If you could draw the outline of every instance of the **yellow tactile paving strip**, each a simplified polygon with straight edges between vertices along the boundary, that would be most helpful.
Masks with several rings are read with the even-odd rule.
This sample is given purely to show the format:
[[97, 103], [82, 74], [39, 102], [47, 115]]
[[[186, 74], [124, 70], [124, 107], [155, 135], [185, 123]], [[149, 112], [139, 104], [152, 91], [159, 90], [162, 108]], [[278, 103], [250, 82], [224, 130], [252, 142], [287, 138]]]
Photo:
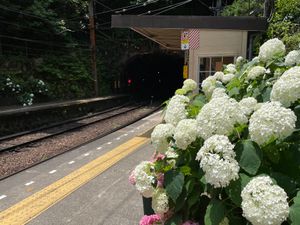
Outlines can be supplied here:
[[68, 175], [25, 199], [0, 213], [0, 224], [11, 225], [18, 225], [25, 224], [64, 198], [89, 181], [97, 176], [122, 159], [139, 148], [139, 147], [147, 142], [150, 138], [140, 137], [136, 137], [132, 139], [101, 156]]

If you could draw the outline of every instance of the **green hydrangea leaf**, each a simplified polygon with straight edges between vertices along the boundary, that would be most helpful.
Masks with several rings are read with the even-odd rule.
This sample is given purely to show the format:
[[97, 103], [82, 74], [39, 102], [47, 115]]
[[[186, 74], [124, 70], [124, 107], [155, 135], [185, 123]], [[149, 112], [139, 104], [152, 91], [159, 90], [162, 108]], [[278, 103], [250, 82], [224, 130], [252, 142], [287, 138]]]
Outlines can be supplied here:
[[174, 170], [170, 170], [165, 173], [164, 180], [166, 187], [166, 191], [168, 196], [176, 203], [177, 198], [178, 198], [182, 191], [184, 183], [184, 175], [180, 172]]
[[298, 191], [297, 196], [293, 199], [294, 203], [290, 208], [290, 212], [289, 217], [292, 222], [292, 224], [290, 225], [299, 225], [300, 223], [300, 191]]
[[252, 175], [255, 175], [260, 167], [263, 155], [262, 152], [259, 147], [256, 143], [250, 140], [244, 140], [238, 142], [235, 147], [236, 153], [236, 158], [239, 163], [240, 167], [246, 171], [248, 173]]
[[290, 196], [294, 194], [295, 194], [297, 185], [296, 181], [290, 177], [285, 174], [277, 172], [271, 172], [270, 177], [271, 175], [271, 178], [275, 179], [276, 183], [285, 190], [286, 193]]
[[226, 188], [226, 192], [233, 203], [240, 207], [241, 205], [242, 200], [241, 196], [241, 192], [243, 189], [251, 179], [250, 177], [245, 174], [239, 174], [239, 179], [231, 182], [229, 186], [227, 187]]
[[262, 95], [263, 101], [264, 102], [270, 101], [270, 94], [272, 89], [273, 88], [269, 87], [264, 90]]
[[177, 225], [182, 223], [182, 219], [180, 214], [176, 214], [173, 216], [165, 222], [165, 225]]
[[239, 95], [240, 91], [241, 90], [237, 87], [235, 87], [231, 89], [228, 94], [230, 97], [237, 95]]
[[205, 220], [205, 225], [219, 225], [220, 222], [224, 219], [225, 215], [225, 206], [222, 201], [215, 199], [213, 199], [209, 204], [207, 208], [204, 220]]
[[300, 105], [298, 105], [294, 108], [294, 112], [296, 115], [297, 116], [296, 127], [298, 130], [300, 127]]

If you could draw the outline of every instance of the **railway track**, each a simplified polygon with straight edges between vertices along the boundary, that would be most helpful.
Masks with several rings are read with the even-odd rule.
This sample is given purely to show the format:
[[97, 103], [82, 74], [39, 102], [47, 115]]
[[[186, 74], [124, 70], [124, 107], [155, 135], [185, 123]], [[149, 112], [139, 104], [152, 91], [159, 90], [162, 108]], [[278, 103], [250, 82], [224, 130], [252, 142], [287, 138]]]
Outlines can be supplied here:
[[121, 106], [89, 115], [77, 118], [72, 119], [62, 122], [50, 125], [49, 126], [36, 129], [7, 136], [0, 138], [0, 152], [9, 151], [17, 151], [21, 148], [35, 143], [40, 141], [73, 131], [78, 130], [91, 125], [123, 114], [140, 108], [144, 105], [140, 104], [136, 105], [131, 105], [128, 104]]
[[[83, 126], [72, 127], [70, 131], [60, 131], [60, 134], [42, 137], [29, 141], [25, 141], [17, 143], [13, 146], [2, 146], [2, 153], [0, 150], [0, 163], [3, 167], [0, 167], [0, 181], [8, 177], [27, 169], [72, 150], [94, 141], [142, 119], [161, 109], [161, 106], [151, 106], [135, 105], [137, 106], [128, 105], [128, 106], [119, 108], [117, 114], [115, 110], [100, 113], [102, 118], [93, 119], [90, 123], [83, 124], [82, 120], [77, 120], [74, 124], [79, 124]], [[13, 140], [18, 140], [15, 138], [10, 138], [11, 145]], [[43, 130], [39, 130], [38, 133], [42, 133]], [[2, 138], [1, 144], [5, 138]], [[34, 134], [26, 134], [30, 136]], [[87, 118], [81, 118], [84, 120]]]

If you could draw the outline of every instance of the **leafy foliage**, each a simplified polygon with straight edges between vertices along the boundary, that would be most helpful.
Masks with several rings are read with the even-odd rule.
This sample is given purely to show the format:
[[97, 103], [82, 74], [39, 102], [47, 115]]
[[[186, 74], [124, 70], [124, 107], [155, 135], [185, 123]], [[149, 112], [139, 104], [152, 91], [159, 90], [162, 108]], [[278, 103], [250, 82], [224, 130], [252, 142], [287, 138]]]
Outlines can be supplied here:
[[[208, 95], [205, 91], [195, 94], [190, 91], [176, 92], [190, 99], [185, 106], [186, 114], [188, 119], [196, 119], [199, 128], [215, 131], [208, 137], [202, 137], [198, 130], [196, 139], [185, 148], [181, 149], [178, 144], [179, 139], [176, 133], [177, 126], [174, 134], [168, 137], [169, 145], [165, 152], [161, 149], [159, 159], [154, 159], [153, 177], [164, 175], [165, 181], [158, 188], [164, 188], [167, 194], [169, 210], [163, 220], [166, 224], [182, 224], [186, 221], [208, 225], [233, 224], [246, 225], [252, 223], [251, 217], [260, 220], [262, 214], [267, 213], [266, 217], [274, 219], [270, 203], [277, 197], [279, 208], [277, 213], [283, 215], [284, 222], [281, 224], [299, 224], [300, 157], [300, 137], [299, 124], [300, 112], [299, 108], [300, 100], [300, 95], [295, 93], [295, 98], [287, 108], [274, 100], [275, 83], [284, 80], [289, 71], [296, 71], [291, 74], [295, 80], [299, 79], [299, 70], [300, 60], [296, 61], [293, 69], [285, 63], [285, 56], [279, 53], [271, 56], [265, 62], [259, 57], [251, 61], [243, 60], [235, 65], [236, 72], [230, 81], [221, 85], [212, 82], [210, 88], [215, 90], [212, 95]], [[226, 100], [236, 103], [236, 108], [241, 108], [240, 113], [247, 117], [242, 124], [234, 124], [233, 129], [228, 131], [226, 141], [221, 141], [213, 138], [223, 134], [217, 128], [224, 125], [221, 120], [213, 120], [214, 114], [223, 113], [219, 107], [225, 107]], [[214, 105], [216, 111], [209, 111], [206, 121], [200, 123], [199, 117], [207, 105], [212, 106], [217, 101], [222, 103]], [[276, 105], [276, 115], [271, 114], [265, 117], [264, 106]], [[283, 121], [278, 126], [273, 119], [282, 112], [288, 112], [278, 120]], [[255, 183], [259, 179], [264, 180], [266, 178], [273, 184]], [[222, 81], [218, 73], [209, 78], [218, 81]], [[191, 127], [184, 131], [192, 136], [195, 129]], [[288, 133], [281, 136], [276, 133], [288, 128]], [[232, 117], [228, 109], [229, 118], [224, 117], [224, 123], [228, 123]], [[254, 76], [254, 67], [264, 70]], [[260, 135], [266, 139], [261, 142], [253, 136]], [[230, 179], [228, 183], [220, 183], [224, 177]], [[231, 162], [230, 170], [225, 170]], [[286, 95], [276, 101], [282, 101]], [[274, 48], [274, 43], [268, 49]], [[287, 122], [291, 117], [293, 122]], [[283, 87], [290, 90], [288, 85]], [[271, 135], [264, 134], [271, 131]], [[173, 102], [169, 101], [167, 107]], [[211, 124], [216, 125], [211, 129]], [[232, 153], [232, 158], [227, 152]], [[158, 183], [154, 182], [153, 188]], [[273, 54], [273, 50], [267, 53]], [[226, 77], [226, 71], [222, 74]], [[288, 126], [282, 126], [285, 122]], [[238, 170], [232, 170], [233, 166]], [[234, 178], [231, 174], [237, 174]], [[260, 202], [261, 198], [266, 202]], [[251, 215], [252, 210], [256, 212]]]
[[227, 16], [242, 16], [257, 15], [262, 15], [263, 3], [265, 2], [262, 0], [254, 0], [248, 1], [240, 0], [236, 0], [230, 5], [226, 6], [223, 10], [222, 15]]
[[276, 9], [268, 29], [268, 37], [277, 37], [283, 40], [286, 44], [289, 50], [295, 49], [299, 47], [298, 45], [300, 41], [300, 2], [297, 0], [276, 0]]
[[[254, 49], [256, 52], [261, 43], [268, 39], [275, 38], [279, 38], [284, 41], [286, 45], [288, 50], [297, 49], [300, 41], [300, 2], [297, 0], [275, 0], [275, 8], [270, 20], [266, 35], [262, 36], [257, 36], [255, 40]], [[221, 15], [228, 16], [263, 16], [264, 0], [251, 0], [247, 1], [239, 0], [235, 0], [232, 4], [225, 7]]]

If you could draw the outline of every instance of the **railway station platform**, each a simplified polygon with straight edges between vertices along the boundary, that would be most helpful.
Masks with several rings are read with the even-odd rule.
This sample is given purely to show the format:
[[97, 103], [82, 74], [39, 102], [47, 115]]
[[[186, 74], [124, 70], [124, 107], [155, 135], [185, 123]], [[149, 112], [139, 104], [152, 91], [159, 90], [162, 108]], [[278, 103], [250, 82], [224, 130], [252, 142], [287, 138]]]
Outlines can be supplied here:
[[76, 107], [80, 106], [91, 105], [96, 104], [101, 102], [103, 103], [109, 101], [116, 101], [116, 100], [128, 97], [127, 95], [112, 95], [114, 96], [109, 96], [93, 98], [83, 99], [64, 101], [56, 101], [45, 103], [40, 103], [29, 106], [24, 107], [22, 106], [1, 106], [0, 109], [0, 117], [15, 114], [27, 113], [39, 111], [56, 109], [69, 107], [76, 106]]
[[0, 137], [10, 135], [14, 133], [22, 132], [26, 130], [30, 130], [38, 128], [47, 125], [61, 122], [67, 119], [83, 116], [89, 113], [99, 112], [107, 109], [125, 104], [130, 101], [130, 95], [114, 95], [110, 96], [84, 99], [65, 101], [60, 101], [37, 104], [30, 106], [25, 107], [21, 106], [0, 107]]
[[142, 198], [132, 185], [128, 181], [128, 177], [131, 171], [139, 162], [150, 158], [154, 150], [150, 144], [150, 135], [152, 128], [161, 122], [161, 110], [137, 122], [95, 141], [47, 161], [43, 163], [0, 181], [0, 225], [4, 224], [56, 225], [70, 224], [75, 225], [131, 225], [138, 224], [143, 214]]

